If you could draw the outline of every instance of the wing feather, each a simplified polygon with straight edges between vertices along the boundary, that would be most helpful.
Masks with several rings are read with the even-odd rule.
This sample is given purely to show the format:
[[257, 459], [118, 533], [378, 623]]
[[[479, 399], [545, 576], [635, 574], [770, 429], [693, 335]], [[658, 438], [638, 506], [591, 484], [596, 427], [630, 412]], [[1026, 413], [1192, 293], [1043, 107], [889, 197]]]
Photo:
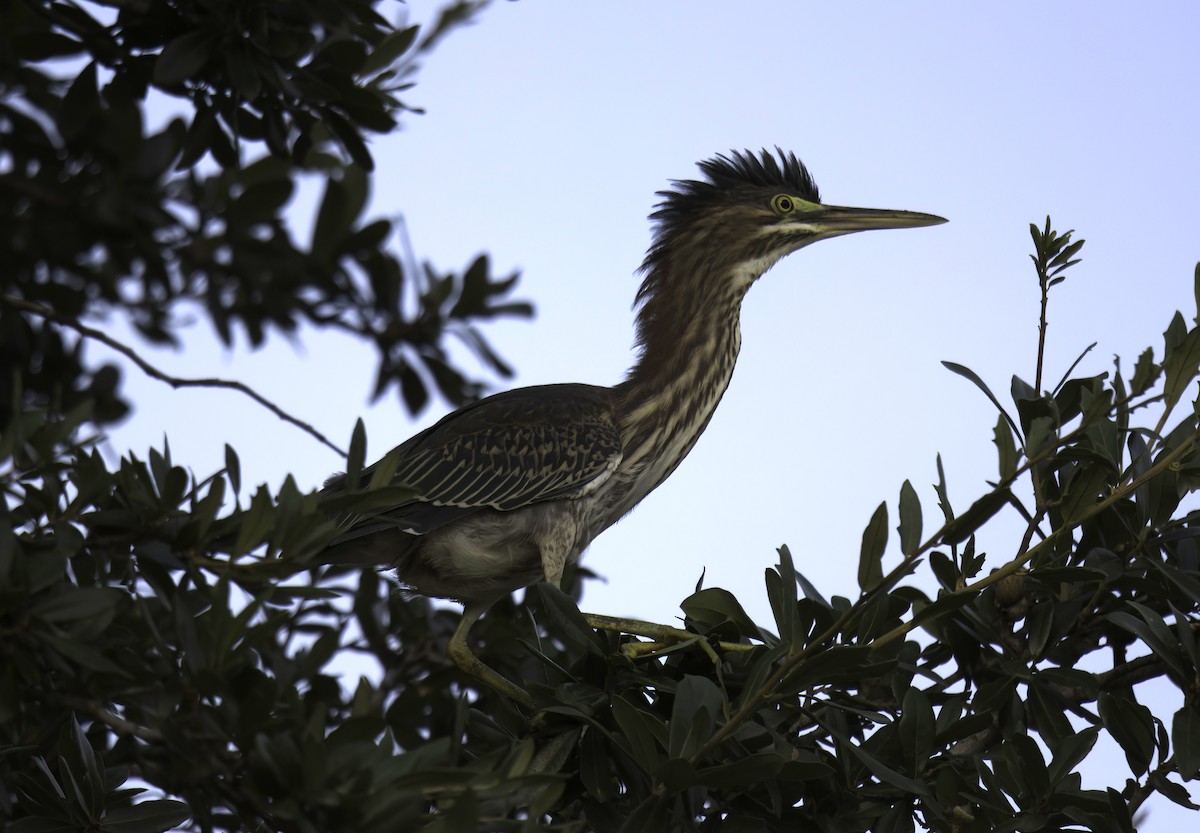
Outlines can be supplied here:
[[[569, 384], [531, 387], [498, 394], [454, 412], [401, 445], [388, 456], [397, 460], [393, 483], [412, 487], [419, 496], [408, 503], [380, 512], [343, 518], [348, 535], [368, 534], [373, 528], [400, 527], [419, 534], [482, 509], [509, 511], [540, 502], [582, 497], [597, 488], [616, 469], [623, 452], [609, 389], [587, 385]], [[330, 491], [345, 489], [344, 478], [335, 478], [325, 485]], [[367, 484], [375, 466], [364, 469], [361, 483]]]

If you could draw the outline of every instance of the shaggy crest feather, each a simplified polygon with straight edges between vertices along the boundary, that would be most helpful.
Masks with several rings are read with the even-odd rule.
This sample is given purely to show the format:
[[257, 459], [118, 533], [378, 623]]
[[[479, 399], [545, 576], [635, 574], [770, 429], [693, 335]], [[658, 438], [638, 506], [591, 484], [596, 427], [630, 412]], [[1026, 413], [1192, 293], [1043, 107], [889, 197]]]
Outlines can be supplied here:
[[[698, 163], [705, 180], [672, 180], [671, 189], [657, 192], [661, 199], [650, 217], [654, 224], [653, 242], [639, 270], [643, 274], [650, 273], [661, 260], [671, 237], [680, 230], [691, 227], [697, 216], [715, 203], [728, 204], [731, 194], [743, 189], [778, 187], [781, 191], [814, 203], [820, 203], [819, 190], [810, 172], [793, 152], [786, 152], [776, 146], [774, 155], [764, 148], [757, 154], [750, 150], [732, 151]], [[646, 280], [639, 289], [635, 304], [643, 302], [656, 286], [655, 282]]]

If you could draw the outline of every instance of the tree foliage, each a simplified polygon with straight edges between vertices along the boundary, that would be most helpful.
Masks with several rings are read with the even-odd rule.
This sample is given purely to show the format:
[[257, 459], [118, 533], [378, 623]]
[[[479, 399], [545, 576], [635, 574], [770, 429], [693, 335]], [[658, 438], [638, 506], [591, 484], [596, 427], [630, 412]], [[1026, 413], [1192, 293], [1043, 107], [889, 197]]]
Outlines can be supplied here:
[[[0, 377], [0, 418], [8, 418], [15, 402], [38, 401], [63, 414], [86, 402], [96, 423], [112, 422], [127, 413], [115, 367], [86, 365], [76, 325], [120, 314], [150, 342], [178, 345], [179, 318], [199, 312], [227, 345], [239, 330], [253, 347], [275, 333], [292, 333], [303, 324], [349, 332], [375, 345], [379, 358], [375, 397], [396, 386], [413, 411], [425, 404], [429, 382], [456, 404], [478, 395], [482, 386], [449, 364], [444, 344], [447, 334], [459, 338], [495, 372], [510, 374], [474, 325], [500, 315], [527, 315], [529, 305], [505, 300], [517, 278], [493, 279], [486, 258], [480, 258], [461, 275], [406, 262], [388, 249], [394, 221], [366, 215], [372, 161], [366, 136], [391, 131], [409, 107], [398, 97], [409, 88], [419, 61], [446, 32], [473, 15], [480, 3], [462, 2], [448, 8], [428, 34], [391, 26], [369, 0], [288, 3], [132, 2], [103, 6], [21, 0], [0, 10], [0, 120], [5, 138], [0, 176], [0, 252], [7, 302], [0, 306], [4, 351]], [[305, 177], [324, 183], [309, 241], [295, 241], [283, 213]], [[165, 109], [177, 114], [158, 127], [150, 122]]]
[[[1200, 488], [1200, 420], [1191, 401], [1200, 367], [1200, 328], [1176, 312], [1160, 346], [1107, 373], [1044, 383], [1043, 344], [1033, 385], [1016, 376], [1003, 396], [965, 366], [947, 363], [995, 404], [996, 481], [958, 512], [938, 460], [934, 510], [905, 481], [893, 507], [881, 503], [861, 535], [857, 592], [826, 597], [797, 571], [786, 546], [764, 577], [773, 622], [756, 623], [727, 590], [701, 587], [681, 603], [688, 638], [664, 645], [589, 627], [572, 596], [541, 585], [499, 605], [476, 627], [489, 665], [527, 686], [539, 705], [532, 714], [463, 677], [444, 654], [458, 612], [397, 595], [383, 575], [324, 563], [333, 513], [390, 499], [386, 484], [330, 498], [301, 490], [289, 478], [279, 490], [244, 488], [234, 448], [221, 470], [199, 478], [164, 445], [110, 467], [90, 438], [127, 409], [114, 370], [89, 366], [83, 344], [105, 334], [86, 323], [124, 314], [149, 341], [173, 340], [180, 308], [199, 310], [227, 340], [241, 327], [253, 343], [305, 323], [351, 330], [380, 348], [380, 391], [398, 383], [413, 407], [429, 379], [450, 396], [473, 391], [439, 351], [449, 331], [489, 352], [471, 323], [525, 308], [502, 300], [512, 280], [493, 281], [482, 260], [460, 277], [408, 268], [385, 248], [387, 220], [362, 220], [370, 160], [363, 134], [388, 131], [405, 107], [396, 97], [420, 53], [473, 7], [459, 4], [428, 34], [393, 28], [366, 2], [120, 4], [110, 20], [79, 5], [18, 3], [5, 9], [0, 194], [8, 228], [3, 250], [4, 400], [0, 457], [0, 817], [15, 831], [289, 830], [854, 831], [1132, 830], [1135, 812], [1154, 793], [1193, 808], [1183, 783], [1200, 773], [1198, 518], [1188, 497]], [[1044, 331], [1050, 291], [1077, 261], [1082, 244], [1047, 221], [1031, 228]], [[329, 181], [309, 246], [292, 242], [281, 215], [296, 176], [315, 170]], [[1127, 769], [1102, 787], [1084, 785], [1079, 768], [1103, 737], [1123, 750]], [[152, 89], [185, 100], [193, 115], [148, 132], [142, 108]], [[1175, 691], [1171, 711], [1146, 706], [1145, 682]], [[344, 658], [366, 659], [379, 673], [346, 685]], [[994, 530], [998, 514], [1020, 517], [1025, 530], [1010, 540]], [[362, 431], [351, 444], [350, 467], [362, 466]], [[50, 69], [66, 58], [74, 77], [57, 81]]]

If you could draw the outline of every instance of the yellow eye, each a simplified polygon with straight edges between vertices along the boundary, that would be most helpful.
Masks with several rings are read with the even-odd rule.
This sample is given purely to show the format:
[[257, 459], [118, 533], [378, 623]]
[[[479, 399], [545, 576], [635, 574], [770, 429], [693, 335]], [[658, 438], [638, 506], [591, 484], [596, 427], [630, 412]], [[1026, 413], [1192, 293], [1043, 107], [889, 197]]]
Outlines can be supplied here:
[[772, 208], [777, 214], [784, 215], [791, 213], [797, 209], [796, 200], [789, 196], [785, 195], [777, 195], [772, 199], [771, 204]]

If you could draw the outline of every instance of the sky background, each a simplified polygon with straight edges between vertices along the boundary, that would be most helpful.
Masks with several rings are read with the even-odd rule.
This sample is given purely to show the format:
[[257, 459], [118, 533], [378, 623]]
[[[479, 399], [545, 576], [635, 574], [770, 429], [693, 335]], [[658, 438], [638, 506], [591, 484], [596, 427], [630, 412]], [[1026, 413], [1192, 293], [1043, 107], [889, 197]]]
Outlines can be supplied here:
[[[416, 253], [444, 268], [462, 268], [486, 250], [498, 275], [522, 271], [518, 294], [537, 303], [537, 318], [488, 326], [486, 336], [519, 373], [512, 386], [567, 381], [609, 384], [619, 381], [632, 360], [634, 274], [651, 239], [647, 215], [669, 180], [696, 176], [695, 161], [732, 149], [781, 146], [807, 163], [828, 203], [926, 211], [950, 218], [947, 225], [917, 230], [871, 232], [820, 243], [782, 261], [751, 290], [743, 309], [743, 350], [733, 382], [703, 439], [671, 479], [592, 546], [584, 562], [608, 581], [588, 584], [583, 609], [669, 622], [698, 580], [733, 591], [757, 621], [772, 622], [761, 579], [785, 542], [801, 570], [826, 595], [855, 596], [860, 534], [880, 500], [888, 500], [893, 529], [899, 487], [910, 478], [927, 512], [926, 530], [937, 527], [935, 456], [942, 454], [953, 504], [963, 511], [996, 475], [993, 408], [974, 387], [939, 364], [946, 359], [972, 367], [1004, 399], [1013, 373], [1033, 383], [1039, 298], [1027, 225], [1046, 218], [1086, 239], [1082, 262], [1051, 295], [1046, 379], [1052, 385], [1091, 342], [1099, 342], [1076, 373], [1103, 373], [1120, 354], [1128, 371], [1144, 347], [1156, 346], [1175, 309], [1193, 317], [1192, 269], [1200, 257], [1198, 103], [1200, 8], [1193, 3], [826, 3], [770, 2], [494, 3], [474, 27], [453, 33], [426, 63], [406, 101], [428, 113], [406, 117], [403, 131], [376, 141], [375, 213], [404, 216]], [[438, 401], [414, 422], [393, 396], [367, 407], [375, 363], [370, 351], [341, 337], [307, 334], [261, 351], [225, 350], [199, 325], [182, 353], [148, 353], [159, 366], [178, 375], [236, 377], [345, 446], [357, 417], [365, 419], [373, 459], [446, 412]], [[331, 451], [234, 393], [171, 390], [132, 371], [126, 381], [139, 411], [110, 437], [113, 453], [171, 442], [174, 457], [202, 476], [221, 467], [226, 441], [240, 450], [243, 482], [277, 484], [290, 472], [303, 488], [315, 488], [342, 463]], [[995, 568], [1017, 548], [1021, 525], [1003, 515], [979, 540]], [[1163, 830], [1196, 817], [1160, 799], [1142, 830]], [[1085, 785], [1121, 784], [1125, 763], [1118, 753]], [[1170, 688], [1153, 708], [1168, 723], [1181, 698]], [[412, 22], [430, 21], [434, 3], [408, 5]], [[296, 207], [296, 233], [306, 240], [308, 205]]]

